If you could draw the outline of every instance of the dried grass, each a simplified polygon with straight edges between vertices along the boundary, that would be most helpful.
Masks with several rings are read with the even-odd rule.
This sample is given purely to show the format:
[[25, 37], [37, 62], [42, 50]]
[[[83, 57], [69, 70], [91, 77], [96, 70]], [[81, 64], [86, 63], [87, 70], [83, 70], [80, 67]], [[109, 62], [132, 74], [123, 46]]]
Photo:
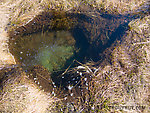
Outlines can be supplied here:
[[[2, 69], [0, 75], [4, 74], [4, 76], [10, 76], [4, 80], [2, 84], [3, 86], [2, 93], [1, 91], [0, 98], [0, 112], [7, 112], [24, 113], [34, 112], [39, 113], [45, 113], [47, 109], [47, 108], [51, 109], [51, 106], [55, 105], [52, 103], [59, 101], [55, 97], [47, 93], [46, 93], [42, 90], [31, 80], [30, 80], [22, 70], [17, 68], [7, 69], [3, 68], [5, 69]], [[14, 73], [10, 75], [9, 74], [9, 73]]]
[[[96, 9], [104, 11], [104, 12], [107, 11], [107, 13], [116, 14], [121, 14], [136, 13], [147, 9], [148, 7], [148, 0], [127, 0], [93, 0], [72, 0], [74, 1], [68, 0], [57, 0], [59, 1], [51, 0], [52, 1], [46, 0], [13, 0], [7, 1], [9, 0], [3, 0], [4, 2], [3, 6], [4, 5], [6, 4], [6, 6], [10, 8], [11, 20], [12, 24], [16, 24], [17, 25], [22, 24], [27, 22], [44, 10], [48, 9], [52, 9], [59, 10], [68, 11], [75, 8], [75, 9], [79, 9], [77, 8], [82, 7], [83, 4], [96, 8]], [[146, 5], [147, 7], [145, 7]]]
[[[147, 107], [144, 111], [133, 111], [136, 112], [149, 112], [148, 108], [150, 105], [149, 97], [150, 75], [150, 42], [150, 35], [149, 33], [150, 29], [149, 25], [150, 21], [150, 16], [145, 16], [144, 18], [135, 20], [129, 23], [130, 30], [128, 30], [126, 35], [123, 37], [123, 41], [116, 46], [112, 50], [111, 56], [107, 56], [111, 58], [111, 64], [106, 61], [100, 62], [98, 67], [94, 66], [95, 63], [88, 63], [80, 66], [85, 68], [88, 73], [89, 71], [93, 79], [90, 83], [89, 90], [89, 94], [85, 96], [88, 101], [85, 101], [86, 103], [75, 105], [73, 106], [81, 112], [84, 111], [83, 106], [92, 111], [90, 112], [120, 112], [122, 111], [111, 109], [107, 105], [144, 105]], [[149, 1], [137, 0], [139, 1], [132, 0], [128, 1], [124, 0], [124, 1], [119, 0], [115, 1], [113, 0], [103, 1], [99, 0], [93, 1], [89, 0], [85, 1], [51, 1], [51, 3], [46, 0], [34, 0], [28, 1], [16, 0], [8, 2], [4, 0], [3, 2], [7, 3], [8, 6], [12, 12], [11, 19], [12, 24], [20, 25], [27, 22], [40, 12], [44, 10], [48, 7], [49, 8], [67, 11], [75, 7], [79, 7], [80, 3], [83, 2], [86, 4], [89, 4], [93, 7], [114, 13], [129, 13], [134, 11], [138, 9], [138, 7]], [[27, 78], [20, 77], [26, 79], [15, 84], [8, 81], [4, 86], [5, 86], [2, 93], [3, 94], [0, 101], [0, 110], [3, 112], [46, 112], [47, 107], [51, 110], [50, 104], [56, 100], [51, 96], [49, 96], [44, 92], [37, 87], [34, 83], [30, 82]], [[55, 107], [56, 103], [51, 106]], [[4, 6], [7, 4], [2, 4]]]
[[[111, 105], [112, 106], [117, 105], [122, 106], [120, 105], [131, 106], [136, 106], [140, 105], [146, 107], [143, 111], [138, 109], [133, 112], [142, 112], [144, 113], [149, 112], [149, 108], [150, 104], [149, 100], [150, 90], [149, 91], [150, 81], [149, 77], [150, 75], [150, 67], [149, 63], [150, 53], [149, 54], [150, 46], [150, 42], [149, 44], [150, 37], [150, 33], [149, 35], [150, 28], [149, 24], [150, 20], [150, 16], [145, 16], [144, 18], [140, 19], [133, 20], [133, 21], [129, 23], [130, 28], [131, 28], [124, 37], [122, 42], [117, 45], [113, 50], [110, 57], [111, 59], [112, 64], [110, 65], [106, 65], [102, 68], [100, 63], [100, 66], [96, 75], [93, 80], [94, 84], [95, 90], [92, 90], [92, 95], [93, 93], [95, 98], [94, 106], [101, 106], [103, 107], [102, 112], [103, 110], [108, 112], [107, 110], [114, 111], [115, 111], [115, 109], [108, 109], [106, 110], [106, 106], [107, 106]], [[130, 110], [126, 109], [122, 110], [125, 112], [125, 111], [130, 112]], [[117, 112], [120, 109], [116, 110]], [[138, 28], [138, 33], [137, 31]], [[104, 101], [107, 100], [109, 101]], [[104, 104], [106, 105], [105, 107]]]

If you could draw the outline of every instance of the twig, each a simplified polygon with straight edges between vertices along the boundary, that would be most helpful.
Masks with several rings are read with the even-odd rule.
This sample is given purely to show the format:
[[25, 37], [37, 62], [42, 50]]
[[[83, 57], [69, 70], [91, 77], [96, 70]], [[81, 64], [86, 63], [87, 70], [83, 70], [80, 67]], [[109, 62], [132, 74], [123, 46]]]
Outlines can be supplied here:
[[74, 62], [76, 60], [73, 60], [73, 61], [68, 67], [65, 71], [66, 72], [62, 73], [62, 76], [66, 73]]

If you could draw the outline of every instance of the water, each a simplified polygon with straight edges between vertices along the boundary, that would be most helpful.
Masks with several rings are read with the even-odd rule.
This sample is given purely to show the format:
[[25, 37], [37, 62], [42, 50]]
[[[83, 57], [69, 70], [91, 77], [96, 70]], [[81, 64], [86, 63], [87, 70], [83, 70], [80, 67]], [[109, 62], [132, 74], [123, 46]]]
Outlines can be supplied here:
[[[92, 77], [88, 70], [84, 69], [76, 69], [77, 66], [82, 64], [73, 61], [77, 60], [81, 63], [85, 63], [92, 60], [96, 62], [105, 59], [107, 55], [106, 54], [110, 54], [110, 51], [106, 51], [104, 55], [103, 52], [112, 46], [116, 41], [121, 39], [125, 32], [128, 28], [128, 24], [134, 17], [127, 15], [112, 15], [103, 13], [96, 11], [91, 10], [91, 12], [84, 11], [79, 13], [75, 12], [70, 13], [50, 11], [44, 12], [37, 16], [31, 21], [24, 26], [15, 29], [14, 31], [10, 32], [10, 41], [9, 45], [10, 51], [14, 56], [17, 63], [21, 65], [26, 71], [29, 76], [41, 87], [45, 90], [57, 95], [57, 96], [61, 95], [61, 98], [69, 98], [71, 101], [73, 96], [74, 97], [82, 96], [89, 91], [89, 83]], [[62, 90], [57, 92], [54, 90], [58, 88]], [[63, 73], [66, 71], [64, 75]]]
[[14, 55], [15, 53], [15, 58], [17, 62], [17, 63], [21, 64], [24, 68], [28, 69], [36, 65], [41, 65], [48, 69], [50, 72], [61, 69], [64, 67], [66, 60], [67, 60], [72, 57], [73, 57], [74, 53], [78, 51], [77, 50], [75, 47], [75, 42], [76, 42], [73, 37], [69, 31], [65, 31], [61, 30], [62, 31], [56, 31], [46, 32], [42, 33], [42, 32], [26, 35], [22, 37], [15, 37], [11, 44], [13, 52]]

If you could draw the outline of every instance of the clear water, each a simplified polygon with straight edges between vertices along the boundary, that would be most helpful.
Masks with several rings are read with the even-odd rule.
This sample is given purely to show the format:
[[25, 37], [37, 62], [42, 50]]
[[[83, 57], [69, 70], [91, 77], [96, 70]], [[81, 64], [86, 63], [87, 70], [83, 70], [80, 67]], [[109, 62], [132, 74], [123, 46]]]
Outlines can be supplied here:
[[13, 54], [15, 54], [16, 61], [20, 64], [27, 69], [32, 67], [36, 65], [40, 65], [45, 67], [46, 68], [51, 72], [53, 71], [62, 69], [65, 65], [66, 60], [67, 60], [73, 56], [76, 51], [75, 45], [75, 41], [73, 37], [69, 31], [65, 31], [61, 30], [62, 31], [52, 31], [41, 33], [42, 32], [26, 35], [22, 37], [15, 37], [15, 38], [12, 43], [13, 49]]

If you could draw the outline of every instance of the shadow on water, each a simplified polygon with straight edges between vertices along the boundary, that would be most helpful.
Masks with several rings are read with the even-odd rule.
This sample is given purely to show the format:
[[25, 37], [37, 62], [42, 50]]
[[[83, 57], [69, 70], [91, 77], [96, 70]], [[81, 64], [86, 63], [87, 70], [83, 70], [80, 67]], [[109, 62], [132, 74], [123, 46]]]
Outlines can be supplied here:
[[[82, 63], [85, 63], [91, 60], [96, 62], [105, 58], [105, 56], [100, 54], [104, 52], [103, 51], [112, 46], [116, 41], [121, 39], [125, 32], [128, 28], [128, 23], [133, 19], [137, 17], [126, 15], [110, 15], [91, 10], [91, 13], [83, 11], [79, 13], [75, 12], [60, 12], [51, 10], [53, 11], [49, 11], [43, 12], [25, 25], [17, 28], [9, 33], [10, 37], [9, 46], [10, 51], [14, 56], [18, 64], [20, 64], [24, 67], [27, 67], [27, 72], [32, 75], [31, 79], [37, 78], [39, 72], [42, 77], [42, 70], [40, 73], [40, 66], [36, 68], [37, 64], [42, 66], [41, 70], [45, 68], [50, 71], [43, 72], [48, 74], [43, 74], [43, 76], [52, 76], [47, 78], [51, 78], [54, 83], [53, 85], [61, 88], [68, 92], [70, 89], [67, 87], [75, 86], [75, 88], [71, 90], [75, 90], [77, 93], [77, 97], [80, 93], [87, 89], [83, 87], [86, 83], [90, 81], [90, 74], [83, 77], [85, 70], [81, 69], [82, 70], [73, 69], [66, 73], [62, 74], [70, 65], [70, 68], [77, 67], [79, 63], [74, 63], [74, 59]], [[87, 78], [87, 81], [82, 82], [81, 78]], [[46, 87], [49, 83], [43, 84], [42, 88]], [[42, 78], [39, 78], [39, 82], [40, 80], [43, 82]], [[22, 64], [27, 63], [26, 66]], [[44, 34], [46, 36], [43, 38]], [[46, 91], [50, 91], [50, 89]]]

